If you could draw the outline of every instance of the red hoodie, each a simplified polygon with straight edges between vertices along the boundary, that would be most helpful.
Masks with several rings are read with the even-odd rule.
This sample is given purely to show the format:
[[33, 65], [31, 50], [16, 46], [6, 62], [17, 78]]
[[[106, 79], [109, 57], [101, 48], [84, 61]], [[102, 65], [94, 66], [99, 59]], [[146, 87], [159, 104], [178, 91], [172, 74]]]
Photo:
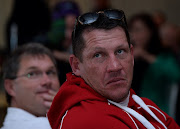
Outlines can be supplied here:
[[[114, 105], [109, 103], [108, 100], [99, 94], [89, 86], [88, 86], [82, 78], [68, 73], [67, 76], [67, 80], [61, 87], [54, 99], [51, 107], [48, 113], [48, 118], [52, 129], [120, 129], [118, 128], [127, 129], [143, 129], [147, 128], [143, 125], [143, 122], [141, 122], [132, 115], [126, 111]], [[145, 104], [157, 117], [168, 129], [180, 129], [180, 128], [172, 118], [158, 108], [150, 99], [142, 98]], [[128, 107], [132, 109], [146, 118], [155, 128], [160, 129], [158, 128], [164, 129], [164, 126], [156, 120], [145, 110], [138, 104], [133, 100], [132, 95], [136, 93], [131, 89], [130, 92]]]

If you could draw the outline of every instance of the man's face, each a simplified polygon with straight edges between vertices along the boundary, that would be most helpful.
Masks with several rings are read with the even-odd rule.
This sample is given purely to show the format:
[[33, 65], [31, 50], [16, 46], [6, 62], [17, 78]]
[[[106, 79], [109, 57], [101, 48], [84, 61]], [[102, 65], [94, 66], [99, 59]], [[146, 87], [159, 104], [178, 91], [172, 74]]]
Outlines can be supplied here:
[[123, 101], [128, 95], [131, 84], [133, 73], [133, 68], [134, 62], [132, 45], [129, 49], [129, 47], [125, 33], [123, 29], [119, 27], [109, 30], [103, 30], [101, 29], [97, 30], [97, 29], [89, 32], [85, 31], [83, 34], [84, 39], [86, 44], [86, 46], [82, 53], [82, 57], [83, 61], [81, 63], [78, 59], [79, 63], [78, 66], [78, 70], [73, 71], [76, 75], [81, 76], [86, 82], [89, 85], [100, 94], [108, 99], [110, 99], [117, 102]]
[[[46, 100], [47, 96], [51, 97], [50, 93], [51, 91], [55, 91], [57, 92], [60, 86], [57, 74], [53, 73], [57, 72], [55, 67], [53, 63], [49, 57], [45, 55], [46, 56], [41, 56], [35, 57], [26, 55], [26, 56], [21, 57], [19, 70], [16, 76], [21, 76], [17, 78], [18, 79], [13, 80], [13, 85], [15, 94], [13, 96], [12, 101], [16, 108], [17, 107], [23, 109], [37, 116], [45, 116], [46, 112], [47, 112], [48, 108], [45, 104], [48, 100]], [[34, 78], [29, 78], [26, 76], [22, 76], [21, 75], [29, 74], [29, 75], [33, 76], [37, 74], [37, 75], [41, 72], [43, 72], [42, 76]], [[49, 73], [47, 74], [44, 73]]]

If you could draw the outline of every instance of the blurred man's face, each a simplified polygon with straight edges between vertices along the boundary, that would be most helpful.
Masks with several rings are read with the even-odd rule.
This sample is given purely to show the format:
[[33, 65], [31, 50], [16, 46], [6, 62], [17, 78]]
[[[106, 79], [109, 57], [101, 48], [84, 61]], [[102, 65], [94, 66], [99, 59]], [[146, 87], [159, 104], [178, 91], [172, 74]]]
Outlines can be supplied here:
[[132, 41], [135, 45], [135, 47], [146, 48], [150, 40], [151, 36], [151, 32], [147, 26], [140, 20], [136, 20], [132, 23], [132, 27], [130, 28], [131, 34], [131, 39]]
[[[49, 101], [47, 99], [48, 95], [50, 98], [51, 91], [55, 91], [57, 92], [60, 86], [58, 78], [56, 69], [53, 63], [49, 57], [45, 55], [46, 56], [31, 57], [33, 56], [24, 56], [21, 58], [19, 70], [17, 74], [19, 77], [14, 80], [13, 81], [14, 93], [15, 93], [12, 98], [12, 102], [14, 107], [20, 108], [25, 110], [37, 116], [45, 116], [46, 113], [48, 109], [48, 107], [44, 104]], [[23, 75], [29, 75], [27, 76], [21, 76]]]
[[90, 31], [91, 32], [84, 31], [83, 36], [86, 46], [82, 53], [82, 57], [83, 61], [78, 63], [77, 69], [73, 71], [76, 75], [81, 76], [86, 82], [89, 85], [100, 94], [106, 98], [118, 102], [123, 101], [128, 95], [131, 84], [133, 73], [133, 64], [134, 66], [133, 52], [132, 45], [129, 49], [129, 47], [125, 33], [123, 29], [119, 27], [116, 27], [116, 28], [109, 30], [98, 29]]

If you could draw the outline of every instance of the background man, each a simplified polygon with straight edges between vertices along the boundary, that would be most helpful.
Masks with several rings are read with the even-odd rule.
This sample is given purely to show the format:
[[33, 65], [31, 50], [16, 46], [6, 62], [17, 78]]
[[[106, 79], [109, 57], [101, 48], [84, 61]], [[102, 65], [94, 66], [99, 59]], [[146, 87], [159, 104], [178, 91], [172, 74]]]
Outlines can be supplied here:
[[118, 128], [127, 129], [136, 129], [138, 128], [143, 129], [147, 128], [150, 129], [161, 128], [172, 129], [179, 128], [175, 121], [157, 107], [153, 102], [148, 99], [138, 97], [131, 88], [134, 61], [133, 54], [133, 47], [130, 43], [129, 32], [128, 34], [127, 28], [126, 19], [123, 11], [113, 10], [104, 10], [106, 11], [95, 13], [87, 13], [79, 17], [72, 35], [74, 55], [70, 55], [70, 63], [72, 68], [73, 74], [67, 74], [67, 80], [63, 85], [55, 98], [51, 107], [48, 113], [48, 118], [53, 129], [120, 129]]
[[20, 47], [15, 50], [4, 64], [3, 68], [4, 80], [4, 85], [6, 92], [7, 96], [7, 100], [10, 106], [7, 110], [7, 114], [4, 121], [2, 129], [49, 129], [51, 128], [49, 124], [48, 120], [45, 116], [51, 105], [53, 99], [59, 89], [60, 85], [57, 74], [56, 63], [54, 58], [52, 54], [48, 49], [41, 45], [36, 43], [31, 43]]

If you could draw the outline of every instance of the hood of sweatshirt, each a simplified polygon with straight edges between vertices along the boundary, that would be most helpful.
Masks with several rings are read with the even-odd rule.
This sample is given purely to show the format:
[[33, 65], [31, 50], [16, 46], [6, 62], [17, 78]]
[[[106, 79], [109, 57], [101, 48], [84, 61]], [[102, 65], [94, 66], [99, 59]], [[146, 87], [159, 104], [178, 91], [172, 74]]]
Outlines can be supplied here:
[[58, 128], [59, 124], [60, 123], [62, 118], [66, 111], [75, 105], [82, 101], [88, 100], [92, 100], [107, 101], [107, 99], [106, 99], [100, 95], [89, 86], [88, 86], [82, 78], [76, 76], [71, 73], [69, 73], [65, 76], [67, 76], [67, 80], [66, 81], [61, 87], [59, 91], [55, 97], [53, 101], [52, 105], [47, 115], [51, 126], [53, 128]]
[[[66, 75], [67, 79], [66, 82], [62, 85], [59, 91], [55, 97], [52, 104], [50, 109], [47, 115], [51, 126], [53, 129], [58, 127], [61, 122], [62, 117], [64, 116], [65, 112], [74, 106], [82, 101], [90, 100], [103, 101], [108, 103], [108, 100], [99, 94], [93, 89], [88, 85], [86, 83], [81, 77], [78, 77], [71, 73], [69, 73]], [[134, 100], [133, 102], [130, 101], [128, 105], [129, 106], [131, 106], [135, 104]], [[135, 94], [133, 90], [131, 88], [131, 93]], [[129, 96], [132, 97], [132, 95]]]

